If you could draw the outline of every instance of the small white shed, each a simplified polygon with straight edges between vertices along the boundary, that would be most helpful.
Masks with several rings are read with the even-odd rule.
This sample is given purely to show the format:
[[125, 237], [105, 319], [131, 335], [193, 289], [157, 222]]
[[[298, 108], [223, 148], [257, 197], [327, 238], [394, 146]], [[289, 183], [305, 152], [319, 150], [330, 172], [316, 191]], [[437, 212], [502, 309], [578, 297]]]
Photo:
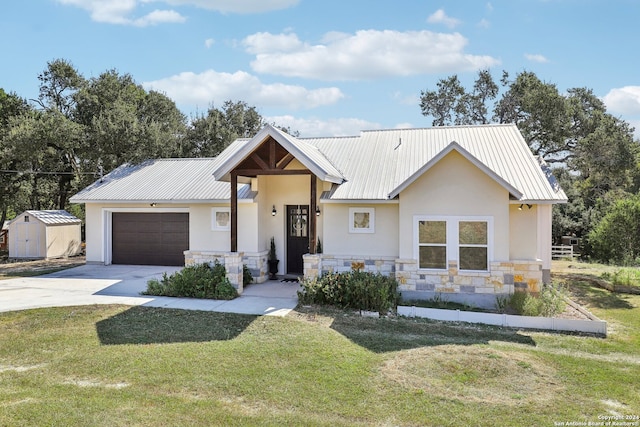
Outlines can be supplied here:
[[20, 214], [9, 223], [9, 236], [10, 240], [9, 251], [9, 258], [44, 259], [60, 258], [78, 255], [81, 250], [81, 220], [64, 210], [29, 210]]

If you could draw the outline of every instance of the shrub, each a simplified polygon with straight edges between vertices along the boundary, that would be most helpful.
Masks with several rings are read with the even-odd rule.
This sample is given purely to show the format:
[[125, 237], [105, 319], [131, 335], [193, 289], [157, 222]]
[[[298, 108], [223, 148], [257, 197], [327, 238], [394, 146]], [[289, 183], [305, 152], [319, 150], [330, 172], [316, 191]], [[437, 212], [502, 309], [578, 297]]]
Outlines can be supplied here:
[[534, 296], [526, 292], [516, 292], [510, 296], [507, 300], [498, 300], [496, 304], [500, 310], [516, 312], [516, 314], [528, 316], [537, 316], [552, 317], [564, 311], [565, 307], [565, 298], [566, 292], [561, 288], [550, 285], [545, 285], [538, 296]]
[[213, 299], [221, 299], [228, 300], [237, 297], [237, 292], [226, 277], [226, 271], [225, 267], [216, 261], [214, 265], [204, 264], [199, 264], [183, 268], [183, 269], [168, 276], [164, 272], [161, 280], [152, 279], [147, 282], [147, 290], [142, 294], [147, 295], [196, 298]]
[[246, 264], [243, 264], [243, 285], [247, 285], [253, 282], [253, 277], [250, 270]]
[[305, 279], [301, 282], [302, 290], [298, 292], [299, 302], [303, 304], [309, 304], [330, 305], [345, 308], [351, 308], [360, 310], [375, 311], [381, 314], [385, 314], [391, 309], [395, 309], [399, 301], [399, 294], [397, 288], [397, 282], [394, 278], [377, 273], [357, 271], [342, 273], [329, 273], [319, 278]]
[[608, 212], [589, 233], [587, 237], [589, 246], [591, 247], [593, 259], [605, 262], [627, 265], [635, 265], [640, 257], [640, 195], [617, 201]]

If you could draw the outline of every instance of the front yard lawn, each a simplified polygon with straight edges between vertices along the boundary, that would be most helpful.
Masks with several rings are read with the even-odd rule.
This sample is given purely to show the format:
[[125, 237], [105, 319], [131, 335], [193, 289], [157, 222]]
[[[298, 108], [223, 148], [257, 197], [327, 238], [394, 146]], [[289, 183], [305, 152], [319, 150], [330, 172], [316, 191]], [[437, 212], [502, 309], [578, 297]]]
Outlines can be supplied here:
[[610, 335], [606, 338], [513, 330], [477, 325], [460, 325], [401, 318], [368, 318], [338, 310], [302, 307], [285, 318], [120, 306], [96, 306], [44, 309], [0, 314], [0, 425], [94, 425], [98, 426], [161, 425], [356, 425], [549, 426], [563, 422], [598, 422], [602, 416], [640, 416], [640, 295], [616, 295], [580, 282], [571, 290], [593, 313], [610, 322]]

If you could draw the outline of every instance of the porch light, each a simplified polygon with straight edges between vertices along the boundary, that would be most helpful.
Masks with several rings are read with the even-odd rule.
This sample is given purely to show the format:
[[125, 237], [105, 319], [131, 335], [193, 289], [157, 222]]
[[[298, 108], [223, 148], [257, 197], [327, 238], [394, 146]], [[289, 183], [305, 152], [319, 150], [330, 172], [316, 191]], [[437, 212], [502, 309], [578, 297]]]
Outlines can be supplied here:
[[319, 207], [317, 205], [316, 208], [315, 212], [316, 216], [320, 216], [320, 214], [321, 212]]
[[150, 205], [151, 207], [155, 207], [156, 205], [156, 203], [154, 202], [152, 203], [150, 203]]
[[[519, 209], [520, 211], [524, 209], [523, 208], [524, 204], [522, 204], [518, 207], [518, 211]], [[531, 204], [526, 204], [526, 206], [527, 206], [529, 210], [533, 207], [532, 206]]]
[[276, 205], [273, 205], [271, 213], [272, 216], [276, 216], [277, 212], [275, 206]]

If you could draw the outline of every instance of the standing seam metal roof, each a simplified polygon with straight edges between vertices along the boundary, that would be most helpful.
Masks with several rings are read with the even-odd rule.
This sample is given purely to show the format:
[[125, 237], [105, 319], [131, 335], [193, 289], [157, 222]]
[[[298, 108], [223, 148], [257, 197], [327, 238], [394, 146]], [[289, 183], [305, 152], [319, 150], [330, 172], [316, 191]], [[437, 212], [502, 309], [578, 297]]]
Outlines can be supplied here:
[[[170, 159], [150, 160], [138, 165], [125, 165], [121, 166], [72, 197], [70, 201], [74, 203], [106, 201], [171, 203], [188, 201], [195, 202], [201, 202], [222, 201], [230, 199], [230, 183], [217, 181], [211, 174], [217, 159], [209, 158], [197, 159]], [[252, 199], [255, 195], [247, 184], [238, 184], [239, 199]]]
[[64, 210], [28, 210], [15, 217], [9, 224], [23, 219], [26, 214], [48, 225], [54, 225], [77, 224], [81, 223], [81, 220], [68, 212]]
[[[71, 202], [111, 201], [134, 202], [222, 201], [230, 198], [229, 183], [215, 180], [213, 173], [223, 180], [231, 168], [269, 135], [289, 146], [293, 155], [304, 156], [300, 161], [315, 172], [322, 171], [320, 178], [334, 183], [332, 190], [322, 194], [323, 200], [388, 200], [396, 195], [393, 190], [402, 189], [418, 176], [423, 167], [453, 147], [470, 159], [484, 164], [484, 171], [522, 202], [565, 202], [567, 197], [551, 174], [550, 169], [535, 158], [515, 125], [478, 125], [466, 126], [364, 131], [359, 136], [322, 138], [297, 138], [290, 136], [268, 125], [252, 139], [238, 139], [215, 159], [169, 159], [149, 161], [137, 166], [125, 165], [117, 169], [71, 198]], [[247, 184], [239, 184], [239, 199], [253, 199], [255, 195]]]

